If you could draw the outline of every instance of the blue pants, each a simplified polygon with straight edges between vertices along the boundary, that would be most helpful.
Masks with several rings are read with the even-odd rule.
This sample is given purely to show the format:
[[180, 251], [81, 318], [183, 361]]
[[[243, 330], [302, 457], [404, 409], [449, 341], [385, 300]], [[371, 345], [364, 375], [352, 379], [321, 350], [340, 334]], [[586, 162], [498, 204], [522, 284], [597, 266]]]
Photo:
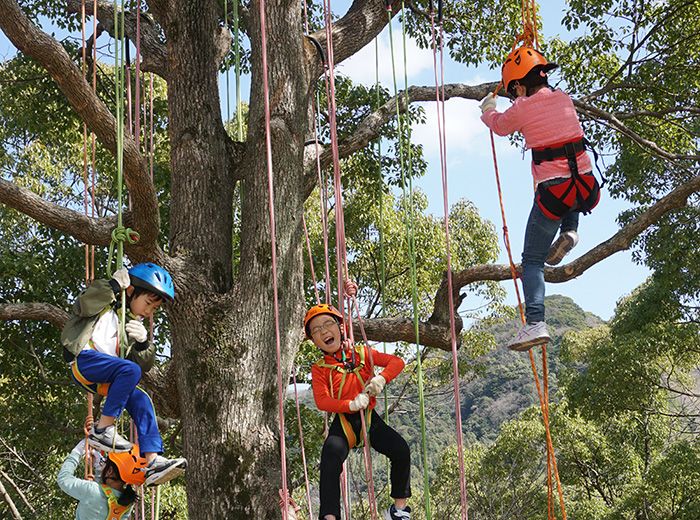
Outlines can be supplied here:
[[554, 220], [546, 217], [535, 200], [527, 224], [525, 233], [524, 248], [522, 255], [522, 266], [521, 277], [526, 308], [525, 313], [527, 323], [535, 323], [545, 320], [545, 310], [544, 299], [545, 295], [544, 266], [549, 249], [559, 228], [562, 232], [578, 230], [579, 212], [573, 209], [568, 212], [560, 219]]
[[[154, 452], [159, 454], [163, 452], [163, 444], [157, 425], [154, 407], [150, 398], [147, 393], [136, 387], [141, 378], [141, 370], [137, 363], [93, 350], [82, 350], [76, 358], [79, 372], [89, 381], [96, 383], [109, 383], [110, 385], [102, 410], [102, 415], [119, 418], [125, 408], [135, 423], [138, 434], [138, 442], [141, 453]], [[78, 383], [83, 389], [85, 386]]]

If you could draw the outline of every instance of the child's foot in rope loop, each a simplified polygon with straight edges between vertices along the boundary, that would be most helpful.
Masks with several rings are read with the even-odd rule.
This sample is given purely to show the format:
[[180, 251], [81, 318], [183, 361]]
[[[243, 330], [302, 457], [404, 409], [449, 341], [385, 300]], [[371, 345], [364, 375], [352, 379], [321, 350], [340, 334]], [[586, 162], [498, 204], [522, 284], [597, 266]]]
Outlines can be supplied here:
[[130, 451], [132, 447], [132, 444], [117, 433], [114, 425], [107, 426], [102, 431], [94, 424], [88, 436], [88, 442], [90, 446], [106, 452], [121, 453], [125, 453]]
[[560, 234], [556, 241], [551, 245], [545, 262], [550, 265], [556, 265], [561, 262], [564, 257], [577, 245], [579, 238], [576, 231], [570, 230], [571, 231], [566, 231]]
[[384, 520], [410, 520], [410, 513], [411, 509], [407, 505], [405, 509], [397, 510], [393, 504], [386, 510], [383, 515]]
[[159, 485], [169, 481], [175, 478], [183, 473], [187, 467], [187, 460], [183, 458], [168, 459], [158, 455], [149, 466], [145, 469], [146, 478], [145, 482], [147, 486]]
[[509, 349], [517, 351], [528, 351], [534, 346], [547, 343], [551, 341], [545, 322], [541, 321], [534, 324], [526, 324], [521, 327], [517, 334], [507, 345]]

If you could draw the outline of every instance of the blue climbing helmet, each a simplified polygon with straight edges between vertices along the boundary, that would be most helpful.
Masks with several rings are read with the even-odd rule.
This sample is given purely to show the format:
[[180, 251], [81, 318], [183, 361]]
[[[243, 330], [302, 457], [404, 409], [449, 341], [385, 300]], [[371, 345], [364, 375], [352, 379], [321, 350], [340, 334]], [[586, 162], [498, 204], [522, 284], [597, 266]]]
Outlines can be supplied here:
[[131, 285], [153, 292], [169, 302], [174, 301], [174, 286], [171, 277], [167, 271], [158, 265], [151, 263], [142, 263], [134, 266], [129, 270]]

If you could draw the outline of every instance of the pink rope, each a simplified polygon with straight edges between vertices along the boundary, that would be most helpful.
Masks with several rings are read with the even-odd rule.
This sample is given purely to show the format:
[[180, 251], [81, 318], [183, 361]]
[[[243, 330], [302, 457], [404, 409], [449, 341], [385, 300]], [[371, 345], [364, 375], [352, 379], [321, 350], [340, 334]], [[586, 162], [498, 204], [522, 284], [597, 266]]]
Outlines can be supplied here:
[[[302, 220], [304, 231], [306, 244], [309, 258], [309, 262], [310, 268], [316, 299], [317, 304], [320, 304], [320, 298], [318, 290], [313, 262], [313, 258], [308, 231], [304, 215], [302, 215]], [[295, 386], [296, 382], [295, 380]], [[295, 389], [296, 390], [296, 385]]]
[[294, 383], [295, 402], [296, 406], [298, 424], [300, 439], [301, 452], [304, 472], [304, 476], [306, 484], [306, 493], [309, 515], [309, 520], [313, 518], [310, 490], [307, 467], [302, 426], [297, 383], [295, 364], [292, 367], [292, 372]]
[[468, 520], [466, 483], [464, 463], [464, 454], [459, 387], [458, 360], [457, 355], [455, 317], [452, 276], [450, 244], [448, 194], [447, 174], [445, 120], [444, 64], [442, 23], [440, 21], [440, 81], [438, 80], [437, 49], [437, 44], [435, 36], [434, 10], [431, 10], [431, 26], [436, 92], [436, 103], [438, 114], [438, 126], [443, 192], [443, 196], [447, 265], [447, 274], [449, 301], [451, 336], [451, 347], [453, 367], [453, 375], [457, 436], [460, 483], [461, 519]]
[[[334, 74], [334, 62], [331, 11], [330, 0], [324, 0], [324, 8], [328, 67], [324, 76], [328, 93], [330, 134], [332, 151], [334, 174], [334, 189], [336, 209], [336, 242], [338, 273], [338, 296], [339, 306], [344, 316], [347, 308], [347, 331], [353, 362], [355, 362], [354, 336], [352, 322], [352, 314], [349, 301], [346, 302], [341, 291], [344, 279], [349, 279], [342, 197], [342, 185], [340, 175], [340, 167], [337, 132]], [[371, 467], [371, 458], [364, 413], [360, 413], [364, 439], [364, 460], [368, 483], [370, 514], [372, 520], [376, 520], [378, 516]]]
[[[272, 245], [271, 250], [275, 320], [276, 348], [278, 379], [278, 395], [280, 430], [280, 438], [282, 481], [282, 489], [284, 496], [288, 496], [286, 460], [285, 431], [284, 421], [283, 390], [280, 327], [277, 276], [275, 223], [274, 203], [271, 134], [271, 125], [267, 59], [265, 0], [260, 0], [260, 11], [262, 46], [262, 66], [265, 109], [266, 143], [268, 177], [271, 236]], [[283, 507], [283, 520], [288, 520], [288, 507]]]

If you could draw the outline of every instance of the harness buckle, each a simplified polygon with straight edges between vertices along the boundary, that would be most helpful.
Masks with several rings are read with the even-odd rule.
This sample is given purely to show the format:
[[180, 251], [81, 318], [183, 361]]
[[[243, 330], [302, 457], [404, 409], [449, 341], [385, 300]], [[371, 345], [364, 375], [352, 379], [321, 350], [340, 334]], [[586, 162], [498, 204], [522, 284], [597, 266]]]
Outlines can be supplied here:
[[576, 142], [568, 142], [563, 145], [563, 147], [564, 151], [567, 158], [576, 156], [576, 145], [575, 147]]

